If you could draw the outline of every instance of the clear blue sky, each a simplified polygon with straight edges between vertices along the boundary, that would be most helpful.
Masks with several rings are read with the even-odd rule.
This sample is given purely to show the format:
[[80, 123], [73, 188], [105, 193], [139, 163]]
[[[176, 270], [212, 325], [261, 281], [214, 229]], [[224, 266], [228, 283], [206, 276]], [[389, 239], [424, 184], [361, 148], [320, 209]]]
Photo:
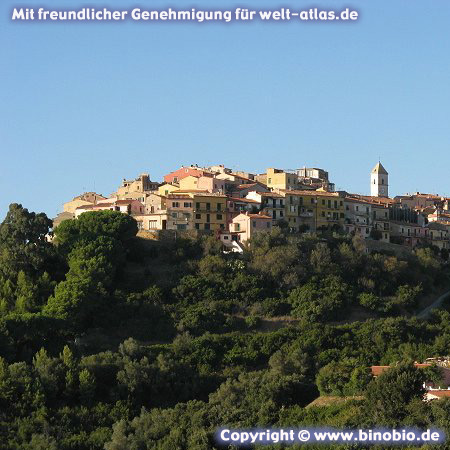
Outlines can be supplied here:
[[[369, 172], [380, 157], [390, 174], [391, 195], [417, 191], [450, 194], [450, 2], [443, 0], [355, 0], [350, 4], [361, 13], [359, 21], [351, 24], [289, 23], [214, 24], [146, 23], [48, 24], [11, 22], [10, 16], [13, 6], [72, 8], [86, 6], [86, 2], [69, 0], [23, 1], [1, 0], [0, 9], [0, 219], [11, 202], [18, 202], [32, 210], [43, 211], [53, 217], [66, 201], [88, 189], [107, 194], [115, 190], [123, 177], [130, 178], [147, 171], [155, 181], [182, 164], [220, 164], [262, 173], [267, 167], [296, 168], [306, 165], [326, 168], [338, 188], [364, 193], [369, 191]], [[232, 1], [127, 1], [105, 0], [88, 5], [125, 9], [138, 5], [148, 9], [167, 6], [178, 7], [231, 8], [245, 5], [253, 9], [273, 8], [282, 5], [297, 8], [315, 6], [338, 9], [349, 4], [341, 1]]]

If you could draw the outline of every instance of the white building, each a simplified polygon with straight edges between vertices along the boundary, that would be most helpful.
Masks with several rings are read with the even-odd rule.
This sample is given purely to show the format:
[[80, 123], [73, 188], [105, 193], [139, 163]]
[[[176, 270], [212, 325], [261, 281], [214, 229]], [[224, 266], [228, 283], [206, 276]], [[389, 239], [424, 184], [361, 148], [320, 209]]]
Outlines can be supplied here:
[[388, 173], [384, 167], [382, 166], [381, 162], [378, 162], [371, 172], [370, 183], [371, 181], [371, 188], [370, 192], [372, 197], [388, 197]]

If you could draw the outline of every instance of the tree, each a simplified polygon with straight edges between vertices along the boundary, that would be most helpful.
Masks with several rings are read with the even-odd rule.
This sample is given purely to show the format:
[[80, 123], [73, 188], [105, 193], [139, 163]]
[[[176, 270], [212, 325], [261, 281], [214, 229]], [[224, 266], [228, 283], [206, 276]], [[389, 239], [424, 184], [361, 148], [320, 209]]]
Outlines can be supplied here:
[[79, 374], [79, 387], [80, 399], [83, 404], [91, 404], [94, 399], [96, 387], [95, 377], [88, 369], [84, 368]]
[[51, 259], [55, 257], [53, 247], [47, 239], [51, 234], [52, 221], [43, 213], [38, 213], [30, 212], [19, 204], [14, 203], [9, 206], [9, 210], [4, 220], [0, 225], [0, 274], [7, 279], [15, 280], [19, 272], [22, 271], [26, 274], [33, 277], [42, 273], [46, 270]]
[[321, 395], [335, 395], [339, 396], [360, 394], [365, 388], [371, 377], [368, 369], [359, 365], [355, 360], [344, 359], [340, 361], [333, 361], [320, 369], [316, 378], [316, 382]]
[[55, 239], [58, 245], [60, 245], [68, 252], [80, 241], [92, 241], [101, 236], [109, 237], [120, 242], [124, 243], [134, 237], [138, 232], [137, 224], [134, 218], [126, 214], [115, 211], [103, 210], [105, 211], [92, 211], [81, 214], [77, 219], [63, 221], [55, 230]]
[[424, 373], [420, 370], [415, 368], [413, 364], [400, 364], [387, 370], [369, 384], [366, 392], [368, 416], [372, 422], [378, 426], [396, 426], [400, 425], [408, 414], [408, 406], [413, 400], [422, 398], [425, 391], [423, 385], [424, 381]]

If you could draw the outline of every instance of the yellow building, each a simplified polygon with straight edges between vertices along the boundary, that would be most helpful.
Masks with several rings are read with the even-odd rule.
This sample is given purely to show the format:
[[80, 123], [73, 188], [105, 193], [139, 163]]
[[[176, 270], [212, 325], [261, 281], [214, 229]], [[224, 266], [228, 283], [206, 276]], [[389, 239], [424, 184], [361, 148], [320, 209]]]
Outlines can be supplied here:
[[289, 226], [292, 231], [298, 231], [302, 226], [311, 231], [338, 228], [342, 228], [344, 224], [345, 219], [344, 198], [337, 193], [321, 191], [297, 190], [287, 191], [280, 191], [285, 197], [285, 218]]
[[226, 201], [227, 197], [225, 195], [217, 194], [195, 193], [190, 193], [190, 195], [193, 200], [194, 215], [193, 219], [194, 225], [194, 229], [199, 230], [224, 230], [226, 226]]
[[284, 170], [272, 168], [267, 169], [266, 178], [267, 187], [274, 189], [281, 189], [286, 190], [293, 189], [297, 189], [300, 187], [299, 178], [297, 174], [284, 171]]
[[175, 191], [179, 190], [179, 186], [173, 184], [167, 183], [165, 184], [164, 184], [158, 188], [158, 194], [162, 196], [166, 196], [170, 194]]
[[158, 188], [158, 183], [150, 180], [149, 174], [144, 173], [144, 174], [139, 175], [136, 179], [130, 180], [123, 179], [123, 180], [117, 191], [116, 196], [119, 198], [130, 198], [129, 194], [137, 193], [141, 193], [153, 191]]
[[81, 206], [85, 206], [92, 205], [96, 204], [98, 201], [105, 200], [105, 197], [101, 195], [94, 192], [87, 192], [75, 197], [71, 201], [64, 203], [63, 208], [63, 212], [68, 212], [74, 214], [76, 209]]
[[168, 195], [166, 200], [167, 210], [167, 229], [186, 230], [204, 230], [208, 231], [221, 230], [225, 230], [226, 220], [226, 196], [212, 193], [206, 193], [197, 191], [186, 191], [185, 193], [177, 192]]

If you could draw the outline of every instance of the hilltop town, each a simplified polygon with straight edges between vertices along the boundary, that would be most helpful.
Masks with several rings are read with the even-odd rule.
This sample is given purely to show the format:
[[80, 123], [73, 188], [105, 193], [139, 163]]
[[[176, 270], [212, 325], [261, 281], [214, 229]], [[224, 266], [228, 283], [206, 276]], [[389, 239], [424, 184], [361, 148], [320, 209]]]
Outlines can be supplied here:
[[303, 168], [295, 170], [267, 169], [266, 173], [260, 174], [232, 170], [220, 165], [208, 167], [184, 166], [164, 176], [163, 182], [151, 181], [149, 174], [142, 174], [135, 179], [124, 179], [116, 192], [107, 197], [91, 192], [84, 193], [65, 203], [63, 209], [54, 222], [55, 227], [64, 219], [75, 218], [87, 211], [115, 210], [132, 215], [136, 220], [141, 233], [149, 233], [156, 237], [164, 233], [192, 230], [205, 233], [215, 233], [229, 251], [242, 252], [242, 245], [256, 233], [267, 231], [276, 225], [288, 228], [290, 232], [340, 231], [361, 236], [369, 249], [383, 250], [400, 245], [410, 249], [420, 245], [436, 246], [447, 260], [450, 243], [450, 199], [439, 195], [417, 193], [389, 198], [389, 174], [379, 161], [370, 173], [370, 196], [335, 190], [335, 185], [330, 181], [328, 172], [319, 168]]

